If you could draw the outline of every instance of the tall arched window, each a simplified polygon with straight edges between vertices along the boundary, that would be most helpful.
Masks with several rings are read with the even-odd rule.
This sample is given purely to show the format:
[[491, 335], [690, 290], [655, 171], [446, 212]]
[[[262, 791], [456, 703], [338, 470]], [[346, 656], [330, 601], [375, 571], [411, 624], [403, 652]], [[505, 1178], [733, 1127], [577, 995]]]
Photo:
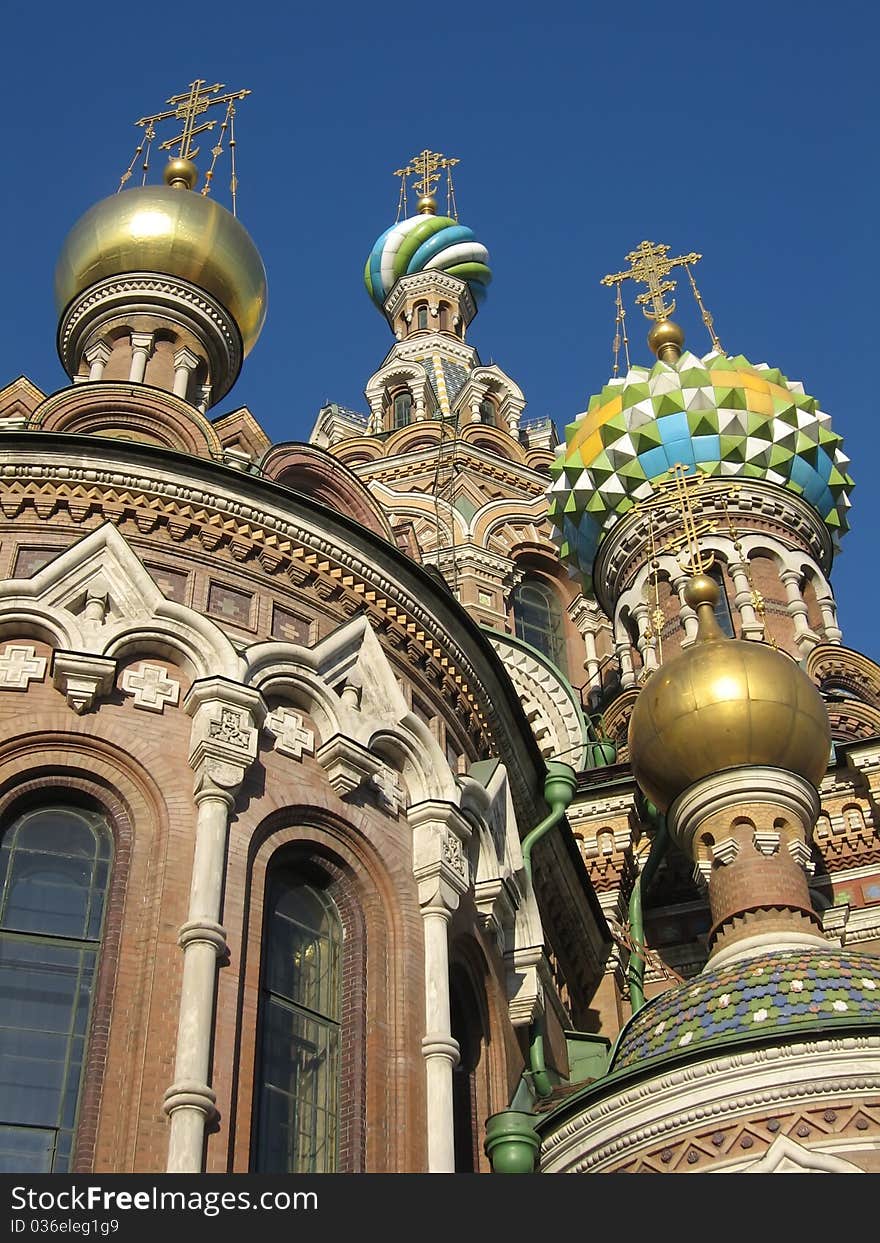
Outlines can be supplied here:
[[428, 309], [426, 305], [420, 304], [416, 309], [417, 330], [427, 330], [428, 326]]
[[257, 1085], [254, 1171], [260, 1173], [323, 1173], [337, 1170], [338, 1140], [342, 924], [336, 907], [325, 891], [296, 870], [281, 865], [269, 873], [260, 1010], [260, 1048]]
[[413, 399], [411, 394], [407, 389], [396, 394], [393, 400], [392, 419], [392, 428], [395, 429], [409, 425], [411, 417]]
[[439, 305], [439, 329], [442, 331], [449, 331], [449, 305], [442, 301]]
[[709, 575], [719, 588], [719, 600], [714, 611], [716, 620], [723, 633], [729, 637], [735, 637], [735, 633], [732, 616], [721, 567], [716, 564], [707, 571]]
[[0, 1011], [0, 1172], [66, 1172], [70, 1165], [112, 850], [112, 836], [104, 816], [83, 807], [52, 804], [22, 812], [4, 828], [0, 850], [0, 994], [6, 1000]]
[[516, 635], [542, 652], [564, 673], [566, 672], [564, 624], [559, 600], [552, 588], [538, 579], [529, 579], [517, 586], [512, 595], [512, 606]]

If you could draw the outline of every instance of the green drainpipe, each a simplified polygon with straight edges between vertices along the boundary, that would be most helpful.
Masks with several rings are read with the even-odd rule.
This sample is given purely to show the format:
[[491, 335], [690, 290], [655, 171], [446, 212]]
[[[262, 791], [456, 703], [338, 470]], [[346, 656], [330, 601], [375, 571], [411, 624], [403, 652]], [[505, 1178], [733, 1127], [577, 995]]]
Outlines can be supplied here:
[[647, 817], [655, 825], [655, 833], [644, 869], [634, 884], [629, 904], [629, 915], [630, 935], [635, 946], [640, 947], [632, 950], [627, 971], [633, 1016], [645, 1005], [644, 983], [646, 960], [643, 950], [644, 944], [643, 898], [646, 893], [668, 844], [668, 833], [666, 819], [650, 801], [646, 800]]
[[[544, 1028], [542, 1017], [529, 1030], [529, 1069], [524, 1075], [510, 1106], [487, 1119], [484, 1149], [491, 1162], [493, 1173], [533, 1173], [541, 1141], [534, 1128], [534, 1115], [530, 1107], [535, 1093], [542, 1098], [551, 1094], [552, 1088], [544, 1056]], [[535, 846], [562, 818], [572, 799], [576, 788], [576, 775], [574, 769], [563, 761], [547, 761], [543, 798], [550, 809], [549, 815], [530, 831], [522, 843], [523, 865], [531, 885], [532, 879], [532, 853]]]

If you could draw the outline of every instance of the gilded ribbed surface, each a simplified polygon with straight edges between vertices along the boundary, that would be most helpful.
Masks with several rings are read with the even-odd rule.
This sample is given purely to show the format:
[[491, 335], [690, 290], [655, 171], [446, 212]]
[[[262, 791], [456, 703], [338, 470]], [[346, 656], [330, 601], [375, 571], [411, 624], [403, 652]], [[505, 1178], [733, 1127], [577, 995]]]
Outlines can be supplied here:
[[667, 662], [648, 679], [636, 702], [628, 730], [631, 763], [641, 788], [664, 811], [684, 789], [720, 770], [743, 765], [771, 766], [794, 772], [817, 786], [824, 774], [830, 749], [830, 732], [825, 706], [814, 684], [793, 661], [767, 645], [725, 638], [700, 642]]
[[64, 244], [55, 272], [55, 297], [59, 313], [78, 295], [99, 280], [132, 272], [154, 272], [184, 279], [209, 293], [232, 315], [241, 333], [246, 354], [258, 338], [266, 315], [267, 285], [263, 262], [249, 234], [232, 214], [213, 200], [185, 190], [151, 186], [121, 192], [94, 205], [74, 226]]

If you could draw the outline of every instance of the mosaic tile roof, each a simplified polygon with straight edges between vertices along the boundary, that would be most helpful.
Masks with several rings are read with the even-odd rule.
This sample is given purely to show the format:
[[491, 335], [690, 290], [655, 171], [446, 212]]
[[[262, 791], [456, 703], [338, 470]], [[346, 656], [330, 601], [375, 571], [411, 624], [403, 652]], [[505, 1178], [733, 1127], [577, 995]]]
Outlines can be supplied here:
[[828, 414], [797, 384], [766, 364], [752, 365], [743, 355], [729, 358], [713, 352], [700, 359], [688, 351], [672, 363], [657, 361], [650, 369], [634, 365], [624, 377], [612, 381], [590, 400], [586, 413], [566, 428], [566, 442], [551, 467], [553, 482], [548, 491], [550, 516], [563, 559], [581, 574], [589, 591], [593, 562], [601, 537], [635, 503], [652, 495], [652, 481], [661, 479], [676, 463], [698, 467], [704, 475], [765, 479], [796, 492], [814, 507], [830, 530], [835, 547], [845, 531], [853, 481], [846, 472], [849, 463]]
[[450, 217], [430, 215], [418, 215], [396, 222], [377, 239], [366, 262], [364, 274], [365, 285], [371, 298], [380, 310], [399, 277], [421, 271], [437, 269], [445, 271], [467, 282], [477, 302], [481, 301], [492, 278], [487, 250], [476, 238], [472, 230]]
[[773, 952], [706, 971], [683, 986], [666, 991], [648, 1003], [624, 1031], [611, 1066], [612, 1072], [685, 1055], [699, 1055], [708, 1049], [737, 1042], [795, 1037], [801, 1032], [871, 1026], [880, 1031], [880, 957], [861, 953], [813, 949], [801, 951]]

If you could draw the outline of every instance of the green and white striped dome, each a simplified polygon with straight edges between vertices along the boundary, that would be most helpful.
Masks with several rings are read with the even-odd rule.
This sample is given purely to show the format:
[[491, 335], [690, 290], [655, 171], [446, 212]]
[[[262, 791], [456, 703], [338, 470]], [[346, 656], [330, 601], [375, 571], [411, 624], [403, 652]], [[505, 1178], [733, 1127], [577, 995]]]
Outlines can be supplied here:
[[476, 301], [481, 301], [492, 278], [487, 250], [476, 238], [472, 230], [452, 218], [430, 214], [421, 214], [396, 222], [377, 239], [366, 262], [364, 276], [367, 292], [380, 310], [397, 280], [403, 276], [426, 270], [442, 270], [467, 282]]
[[548, 491], [550, 517], [562, 558], [582, 575], [586, 589], [591, 589], [593, 563], [601, 538], [635, 503], [652, 495], [654, 486], [676, 463], [697, 468], [706, 475], [764, 479], [796, 492], [812, 505], [829, 529], [835, 549], [848, 526], [846, 513], [853, 484], [840, 437], [832, 430], [830, 418], [801, 387], [767, 364], [753, 365], [743, 356], [729, 357], [712, 352], [701, 359], [687, 351], [673, 362], [658, 361], [650, 368], [634, 366], [621, 378], [612, 380], [589, 401], [587, 412], [566, 428], [566, 442], [551, 467], [552, 483]]

